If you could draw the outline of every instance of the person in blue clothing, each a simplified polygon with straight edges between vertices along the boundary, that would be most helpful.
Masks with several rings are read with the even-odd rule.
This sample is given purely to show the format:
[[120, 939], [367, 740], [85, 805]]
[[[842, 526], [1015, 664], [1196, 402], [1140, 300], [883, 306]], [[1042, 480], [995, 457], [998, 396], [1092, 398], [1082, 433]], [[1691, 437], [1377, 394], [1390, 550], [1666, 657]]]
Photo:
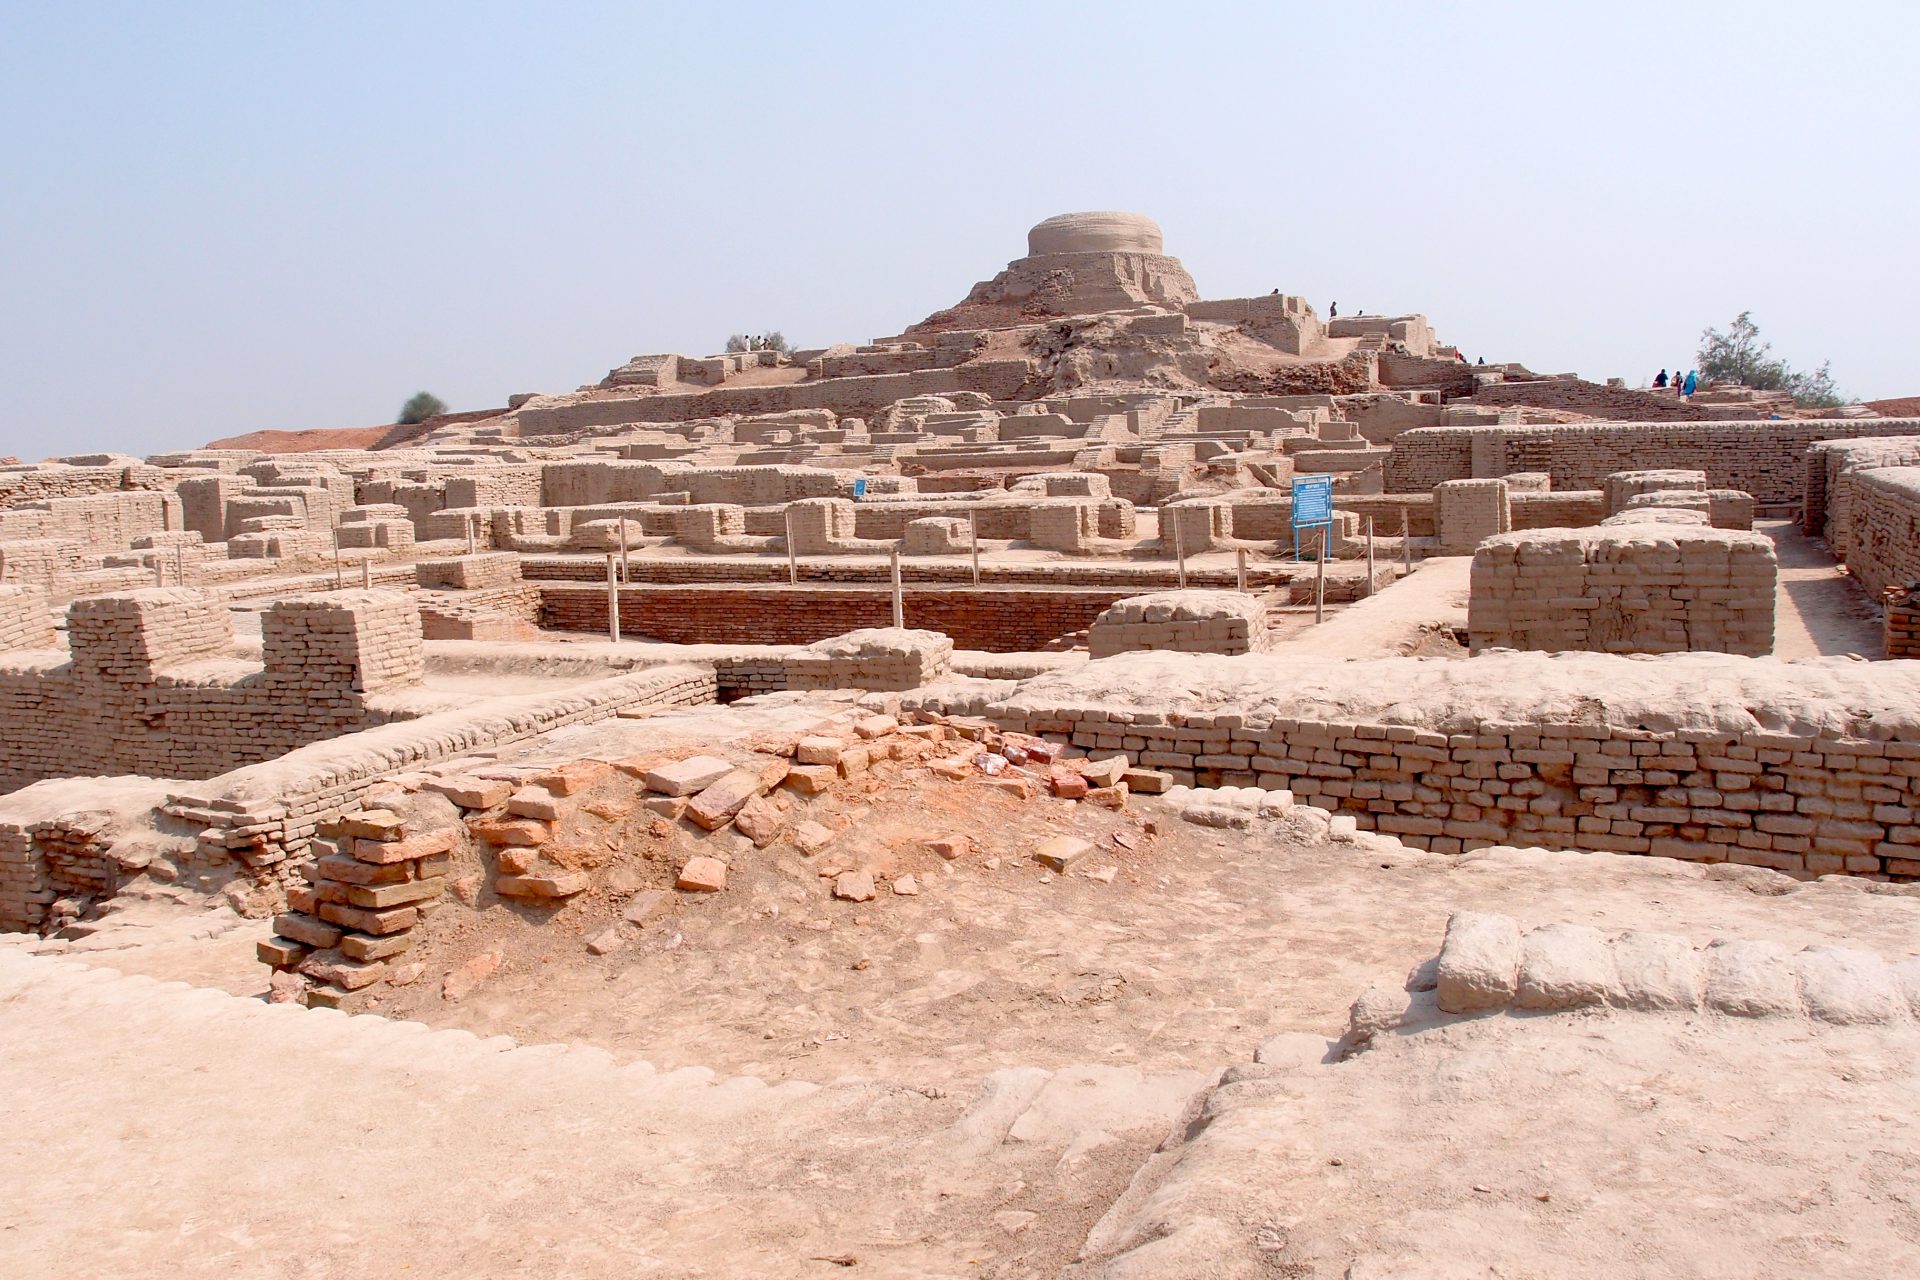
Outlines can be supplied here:
[[1697, 389], [1698, 383], [1696, 371], [1690, 370], [1686, 376], [1683, 388], [1683, 394], [1688, 398], [1693, 397]]

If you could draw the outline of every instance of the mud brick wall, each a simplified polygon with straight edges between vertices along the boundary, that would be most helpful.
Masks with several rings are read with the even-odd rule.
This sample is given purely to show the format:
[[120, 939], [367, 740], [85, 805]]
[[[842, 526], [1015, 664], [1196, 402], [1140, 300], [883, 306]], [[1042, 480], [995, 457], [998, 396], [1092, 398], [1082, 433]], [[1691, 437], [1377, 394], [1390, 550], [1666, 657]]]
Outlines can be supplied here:
[[954, 642], [948, 636], [934, 631], [885, 627], [857, 630], [808, 646], [786, 657], [783, 664], [789, 689], [832, 689], [855, 688], [896, 691], [915, 689], [946, 678], [950, 674]]
[[[988, 705], [986, 714], [1003, 727], [1071, 742], [1097, 755], [1121, 752], [1141, 766], [1171, 770], [1179, 783], [1290, 789], [1296, 799], [1338, 813], [1418, 847], [1451, 854], [1494, 844], [1534, 845], [1763, 866], [1796, 874], [1846, 873], [1920, 879], [1920, 732], [1885, 740], [1774, 732], [1658, 731], [1607, 724], [1486, 722], [1452, 733], [1370, 721], [1275, 718], [1250, 705], [1182, 715], [1047, 702], [1045, 706]], [[940, 693], [909, 697], [907, 705], [940, 707]]]
[[320, 825], [355, 807], [392, 774], [526, 739], [560, 728], [607, 719], [626, 709], [651, 706], [694, 706], [714, 702], [717, 688], [712, 668], [675, 666], [597, 681], [558, 692], [491, 699], [464, 710], [438, 713], [304, 746], [267, 763], [242, 767], [167, 797], [164, 813], [203, 830], [196, 861], [204, 867], [225, 867], [237, 862], [258, 875], [289, 879], [306, 860]]
[[171, 491], [138, 490], [54, 498], [23, 506], [25, 510], [45, 512], [44, 536], [77, 542], [86, 550], [99, 552], [127, 550], [136, 536], [182, 528], [180, 499]]
[[1089, 655], [1095, 659], [1131, 651], [1168, 651], [1198, 653], [1243, 654], [1266, 649], [1270, 640], [1266, 604], [1254, 595], [1231, 592], [1189, 590], [1130, 597], [1115, 603], [1095, 618], [1088, 635]]
[[0, 509], [51, 500], [140, 489], [160, 489], [167, 484], [167, 476], [161, 468], [130, 461], [98, 466], [75, 466], [60, 464], [43, 464], [14, 467], [0, 467]]
[[1512, 531], [1554, 528], [1575, 528], [1596, 525], [1607, 516], [1605, 494], [1597, 490], [1578, 490], [1566, 492], [1514, 492], [1510, 486], [1509, 505]]
[[473, 474], [450, 475], [445, 477], [445, 506], [455, 508], [494, 506], [540, 505], [541, 469], [537, 464], [504, 468], [478, 470]]
[[1608, 515], [1616, 514], [1627, 508], [1630, 499], [1647, 494], [1669, 492], [1705, 493], [1708, 487], [1705, 472], [1695, 470], [1631, 470], [1614, 473], [1606, 477], [1602, 485]]
[[148, 589], [76, 602], [67, 615], [71, 655], [22, 653], [0, 662], [0, 721], [10, 728], [0, 739], [0, 788], [13, 788], [46, 778], [108, 774], [202, 779], [384, 720], [366, 701], [369, 693], [418, 683], [423, 662], [417, 609], [407, 597], [384, 592], [343, 592], [279, 602], [262, 617], [263, 667], [236, 661], [224, 604], [210, 591]]
[[45, 592], [35, 587], [20, 585], [0, 585], [0, 650], [32, 650], [57, 648], [60, 642], [50, 614], [48, 597]]
[[[691, 587], [628, 586], [620, 591], [621, 635], [682, 644], [811, 644], [857, 628], [889, 627], [892, 616], [890, 592], [868, 588], [737, 584]], [[1130, 592], [1120, 588], [951, 589], [910, 585], [903, 590], [905, 621], [910, 626], [948, 634], [958, 648], [1000, 652], [1036, 651], [1064, 635], [1086, 629], [1100, 612]], [[607, 590], [542, 584], [542, 626], [555, 630], [606, 633]]]
[[1890, 659], [1907, 659], [1920, 658], [1920, 587], [1911, 584], [1907, 587], [1893, 586], [1887, 587], [1883, 595], [1885, 656]]
[[420, 684], [424, 674], [424, 653], [418, 606], [409, 596], [395, 592], [358, 590], [295, 598], [278, 603], [262, 616], [263, 659], [267, 682], [278, 689], [312, 696], [339, 692], [372, 693]]
[[1026, 360], [976, 362], [961, 368], [924, 370], [871, 376], [824, 379], [795, 384], [749, 387], [719, 387], [708, 391], [588, 400], [566, 405], [526, 406], [516, 413], [522, 436], [546, 435], [643, 422], [680, 422], [706, 418], [784, 413], [802, 409], [826, 409], [842, 416], [871, 417], [895, 401], [914, 396], [977, 390], [996, 400], [1011, 400], [1026, 382], [1033, 366]]
[[1512, 523], [1508, 485], [1504, 479], [1460, 480], [1444, 482], [1434, 488], [1435, 518], [1442, 550], [1454, 554], [1468, 553], [1484, 540], [1510, 531]]
[[[1177, 568], [1170, 559], [1156, 564], [981, 564], [982, 582], [992, 586], [1028, 585], [1037, 586], [1114, 587], [1129, 595], [1177, 585]], [[788, 567], [784, 558], [706, 560], [689, 557], [654, 559], [635, 556], [629, 561], [629, 582], [655, 584], [698, 584], [787, 583]], [[890, 580], [889, 561], [876, 557], [865, 563], [799, 561], [798, 574], [801, 584], [887, 584]], [[521, 562], [528, 577], [545, 585], [563, 582], [605, 583], [605, 560], [600, 557], [529, 557]], [[959, 585], [972, 582], [970, 564], [912, 564], [908, 588], [932, 583]], [[1284, 587], [1304, 576], [1299, 564], [1249, 564], [1249, 586]], [[1234, 568], [1205, 569], [1189, 566], [1188, 579], [1193, 586], [1230, 587], [1238, 582]], [[1303, 571], [1310, 589], [1313, 570], [1310, 565]], [[1329, 592], [1339, 589], [1330, 577]]]
[[1804, 420], [1752, 422], [1626, 423], [1418, 428], [1398, 435], [1386, 467], [1386, 487], [1393, 492], [1424, 492], [1445, 480], [1500, 477], [1516, 472], [1548, 472], [1554, 490], [1599, 489], [1609, 473], [1651, 468], [1705, 470], [1711, 487], [1744, 490], [1762, 504], [1799, 503], [1806, 486], [1805, 451], [1817, 441], [1920, 434], [1920, 419]]
[[1892, 586], [1908, 586], [1920, 581], [1920, 467], [1893, 467], [1853, 472], [1845, 561], [1850, 571], [1870, 594], [1877, 596]]
[[0, 821], [0, 929], [19, 930], [38, 927], [58, 893], [49, 880], [44, 854], [33, 843], [28, 824], [20, 821]]
[[1859, 472], [1884, 467], [1920, 465], [1920, 437], [1904, 438], [1871, 438], [1854, 441], [1834, 441], [1817, 443], [1808, 450], [1806, 461], [1807, 500], [1802, 515], [1802, 531], [1810, 535], [1825, 537], [1833, 554], [1844, 559], [1849, 547], [1854, 482]]
[[487, 552], [419, 562], [415, 567], [420, 586], [425, 589], [446, 591], [511, 588], [522, 580], [520, 558], [511, 552]]
[[1627, 525], [1604, 528], [1513, 533], [1483, 541], [1473, 555], [1469, 612], [1471, 646], [1557, 651], [1582, 650], [1622, 653], [1709, 651], [1760, 656], [1772, 652], [1778, 566], [1772, 542], [1763, 535], [1678, 526]]

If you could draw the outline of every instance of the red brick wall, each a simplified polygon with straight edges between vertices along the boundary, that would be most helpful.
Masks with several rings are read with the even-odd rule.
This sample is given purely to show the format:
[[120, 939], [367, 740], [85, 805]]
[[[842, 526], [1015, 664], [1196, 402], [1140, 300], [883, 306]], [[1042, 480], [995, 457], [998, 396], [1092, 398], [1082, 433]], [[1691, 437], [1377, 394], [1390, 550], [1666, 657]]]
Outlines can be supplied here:
[[[891, 594], [882, 588], [757, 585], [629, 586], [620, 593], [622, 636], [683, 644], [807, 644], [860, 628], [892, 625]], [[952, 637], [957, 648], [994, 652], [1037, 651], [1063, 635], [1087, 628], [1098, 614], [1119, 598], [1138, 593], [1132, 588], [953, 589], [909, 587], [903, 591], [906, 626], [934, 630]], [[606, 624], [606, 588], [542, 585], [542, 625], [551, 629], [603, 634]]]

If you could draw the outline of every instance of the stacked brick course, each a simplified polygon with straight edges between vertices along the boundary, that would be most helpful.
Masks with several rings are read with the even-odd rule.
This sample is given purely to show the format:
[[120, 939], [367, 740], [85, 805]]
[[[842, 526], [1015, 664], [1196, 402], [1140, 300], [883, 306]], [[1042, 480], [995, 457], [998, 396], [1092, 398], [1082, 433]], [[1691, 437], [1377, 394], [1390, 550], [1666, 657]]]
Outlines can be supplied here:
[[945, 678], [950, 673], [954, 642], [947, 636], [933, 631], [886, 628], [876, 628], [851, 632], [810, 646], [787, 657], [784, 664], [787, 687], [795, 689], [836, 689], [859, 688], [882, 691], [915, 689]]
[[450, 825], [417, 831], [388, 810], [347, 813], [322, 825], [314, 862], [303, 873], [308, 884], [288, 890], [288, 911], [274, 919], [275, 936], [257, 946], [259, 958], [279, 970], [299, 970], [323, 985], [308, 993], [309, 1004], [335, 1005], [343, 993], [358, 990], [380, 979], [392, 959], [412, 947], [415, 926], [437, 906], [442, 895], [459, 829]]
[[68, 611], [69, 655], [24, 653], [0, 656], [0, 716], [13, 730], [0, 739], [0, 784], [18, 786], [43, 778], [93, 774], [139, 774], [156, 777], [203, 778], [380, 721], [367, 696], [420, 682], [423, 663], [417, 608], [406, 596], [382, 592], [347, 592], [281, 601], [262, 617], [263, 668], [236, 661], [224, 603], [211, 593], [193, 589], [149, 588], [127, 594], [78, 600]]
[[1446, 481], [1434, 488], [1435, 519], [1442, 551], [1452, 554], [1466, 554], [1486, 539], [1509, 531], [1513, 525], [1507, 481], [1501, 479]]
[[1889, 467], [1852, 473], [1852, 496], [1848, 518], [1846, 565], [1867, 592], [1877, 596], [1888, 587], [1920, 581], [1920, 467]]
[[1905, 586], [1890, 586], [1883, 592], [1885, 656], [1890, 659], [1920, 659], [1920, 584]]
[[0, 585], [0, 651], [49, 649], [59, 647], [57, 632], [53, 624], [47, 594], [34, 586]]
[[[1571, 678], [1592, 691], [1598, 721], [1508, 710], [1509, 719], [1458, 717], [1444, 728], [1394, 722], [1378, 708], [1340, 717], [1310, 711], [1316, 700], [1294, 693], [1305, 673], [1268, 657], [1275, 669], [1247, 668], [1244, 687], [1222, 691], [1216, 706], [1176, 711], [1077, 687], [1072, 679], [986, 703], [932, 689], [906, 698], [907, 707], [986, 716], [1005, 729], [1050, 736], [1096, 753], [1119, 752], [1141, 765], [1170, 771], [1179, 783], [1289, 789], [1293, 796], [1424, 848], [1449, 853], [1501, 843], [1629, 853], [1764, 866], [1798, 874], [1846, 873], [1920, 879], [1920, 722], [1883, 708], [1915, 705], [1915, 680], [1885, 664], [1846, 673], [1853, 686], [1811, 695], [1794, 732], [1747, 727], [1667, 729], [1617, 723], [1605, 713], [1606, 692], [1647, 680], [1647, 661], [1688, 663], [1684, 706], [1755, 706], [1747, 676], [1765, 688], [1772, 672], [1736, 658], [1634, 659], [1580, 655]], [[1475, 678], [1531, 688], [1541, 675], [1532, 656], [1485, 655], [1471, 660]], [[1355, 684], [1384, 691], [1405, 689], [1405, 659], [1350, 663]], [[1209, 667], [1193, 676], [1201, 687], [1219, 674]]]
[[1447, 480], [1500, 477], [1517, 471], [1550, 473], [1554, 490], [1597, 489], [1610, 473], [1648, 467], [1701, 470], [1713, 486], [1740, 490], [1766, 506], [1800, 502], [1806, 486], [1805, 451], [1816, 441], [1920, 434], [1920, 419], [1821, 420], [1805, 419], [1754, 422], [1622, 423], [1417, 428], [1398, 435], [1386, 468], [1386, 486], [1390, 492], [1422, 493]]
[[243, 767], [167, 797], [164, 813], [201, 830], [199, 860], [207, 866], [226, 867], [236, 860], [257, 872], [278, 873], [305, 855], [321, 824], [354, 808], [394, 774], [574, 725], [603, 720], [633, 708], [701, 705], [716, 700], [715, 674], [709, 667], [666, 667], [571, 687], [559, 693], [494, 698], [470, 710], [443, 712], [301, 747], [267, 763]]
[[1106, 609], [1093, 621], [1088, 638], [1089, 657], [1096, 659], [1123, 652], [1152, 650], [1197, 653], [1244, 654], [1268, 648], [1269, 626], [1265, 602], [1252, 595], [1221, 591], [1177, 591], [1125, 598]]
[[1772, 652], [1777, 562], [1771, 541], [1760, 535], [1671, 525], [1628, 524], [1591, 529], [1530, 531], [1488, 539], [1473, 554], [1469, 614], [1472, 647], [1643, 653], [1707, 651], [1760, 655]]

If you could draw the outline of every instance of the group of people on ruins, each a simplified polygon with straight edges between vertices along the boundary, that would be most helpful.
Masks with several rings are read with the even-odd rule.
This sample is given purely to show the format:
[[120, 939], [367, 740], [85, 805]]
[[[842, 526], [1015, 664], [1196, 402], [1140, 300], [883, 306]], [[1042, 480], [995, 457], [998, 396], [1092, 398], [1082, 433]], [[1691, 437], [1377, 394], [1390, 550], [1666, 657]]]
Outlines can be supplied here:
[[1655, 389], [1666, 389], [1671, 385], [1679, 397], [1690, 398], [1696, 393], [1699, 383], [1696, 370], [1690, 370], [1682, 377], [1677, 368], [1671, 376], [1665, 368], [1661, 368], [1652, 384]]

